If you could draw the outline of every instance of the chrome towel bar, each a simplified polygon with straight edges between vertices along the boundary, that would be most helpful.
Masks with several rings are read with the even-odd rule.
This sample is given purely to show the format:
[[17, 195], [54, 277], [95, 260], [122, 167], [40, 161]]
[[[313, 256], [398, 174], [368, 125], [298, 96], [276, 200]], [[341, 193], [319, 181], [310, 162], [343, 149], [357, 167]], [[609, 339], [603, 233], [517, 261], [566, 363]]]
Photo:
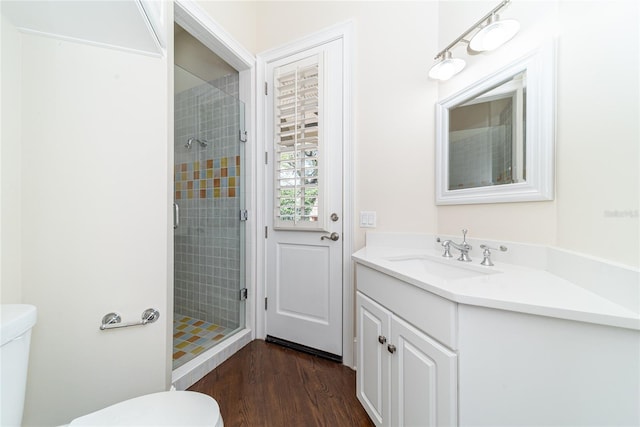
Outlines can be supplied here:
[[151, 308], [149, 308], [142, 313], [142, 317], [141, 321], [137, 322], [122, 323], [122, 318], [118, 313], [112, 312], [105, 315], [102, 319], [102, 323], [99, 329], [101, 330], [121, 328], [133, 326], [137, 326], [144, 325], [155, 322], [159, 318], [160, 314], [158, 310]]

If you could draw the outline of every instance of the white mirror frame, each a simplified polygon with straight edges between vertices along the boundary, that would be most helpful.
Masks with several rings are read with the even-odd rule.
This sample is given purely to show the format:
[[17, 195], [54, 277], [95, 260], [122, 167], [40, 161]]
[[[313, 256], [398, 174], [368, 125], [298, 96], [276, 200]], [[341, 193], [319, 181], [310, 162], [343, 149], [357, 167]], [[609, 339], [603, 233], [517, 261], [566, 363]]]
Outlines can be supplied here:
[[[443, 100], [436, 105], [436, 205], [520, 202], [531, 201], [552, 200], [554, 196], [555, 107], [555, 48], [550, 44], [545, 46], [456, 94]], [[526, 106], [526, 181], [522, 182], [500, 185], [449, 190], [449, 110], [470, 100], [516, 75], [526, 70], [527, 93]]]

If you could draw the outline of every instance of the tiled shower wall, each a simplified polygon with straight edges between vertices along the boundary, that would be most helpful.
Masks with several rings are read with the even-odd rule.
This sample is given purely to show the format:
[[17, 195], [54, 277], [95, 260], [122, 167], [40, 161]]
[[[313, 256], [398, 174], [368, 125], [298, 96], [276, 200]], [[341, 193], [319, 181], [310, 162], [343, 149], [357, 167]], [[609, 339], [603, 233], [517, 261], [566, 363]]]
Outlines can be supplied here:
[[[179, 205], [180, 223], [175, 232], [174, 254], [175, 259], [174, 312], [233, 329], [240, 325], [240, 303], [239, 299], [241, 256], [239, 211], [241, 207], [241, 170], [240, 145], [238, 136], [239, 126], [238, 75], [230, 75], [175, 95], [175, 202]], [[194, 140], [190, 149], [185, 146], [190, 137], [206, 142], [206, 148]]]
[[507, 137], [511, 131], [511, 126], [494, 126], [482, 128], [468, 129], [450, 132], [449, 137], [449, 186], [451, 190], [466, 188], [471, 188], [510, 183], [511, 175], [511, 139]]

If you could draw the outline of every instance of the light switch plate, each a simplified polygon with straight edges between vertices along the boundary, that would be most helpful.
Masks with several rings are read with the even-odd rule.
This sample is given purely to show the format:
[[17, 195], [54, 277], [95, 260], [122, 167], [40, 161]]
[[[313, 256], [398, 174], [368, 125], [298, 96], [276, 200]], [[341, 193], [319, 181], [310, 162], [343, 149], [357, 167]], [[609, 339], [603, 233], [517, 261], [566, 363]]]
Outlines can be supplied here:
[[374, 211], [361, 211], [360, 214], [360, 227], [363, 228], [375, 228], [376, 226], [376, 212]]

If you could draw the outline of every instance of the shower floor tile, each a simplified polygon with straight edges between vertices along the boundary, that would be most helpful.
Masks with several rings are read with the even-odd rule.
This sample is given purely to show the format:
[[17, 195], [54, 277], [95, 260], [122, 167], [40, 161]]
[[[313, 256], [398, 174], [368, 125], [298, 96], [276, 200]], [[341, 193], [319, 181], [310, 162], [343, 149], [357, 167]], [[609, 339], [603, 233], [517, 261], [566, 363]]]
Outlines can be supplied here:
[[175, 314], [174, 318], [173, 351], [173, 370], [197, 356], [204, 351], [212, 347], [234, 331], [231, 329], [227, 328], [187, 316]]

